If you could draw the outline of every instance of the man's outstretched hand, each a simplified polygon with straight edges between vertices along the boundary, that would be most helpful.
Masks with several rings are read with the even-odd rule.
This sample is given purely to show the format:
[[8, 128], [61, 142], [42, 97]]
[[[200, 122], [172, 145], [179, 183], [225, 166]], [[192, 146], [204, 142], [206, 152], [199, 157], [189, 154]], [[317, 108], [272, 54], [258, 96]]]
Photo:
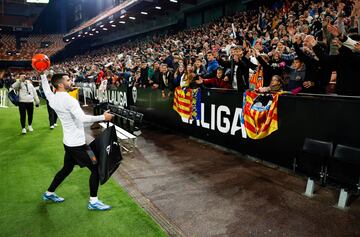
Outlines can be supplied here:
[[114, 115], [108, 112], [111, 110], [106, 110], [108, 111], [105, 111], [103, 115], [104, 115], [105, 119], [105, 121], [111, 121], [114, 116]]

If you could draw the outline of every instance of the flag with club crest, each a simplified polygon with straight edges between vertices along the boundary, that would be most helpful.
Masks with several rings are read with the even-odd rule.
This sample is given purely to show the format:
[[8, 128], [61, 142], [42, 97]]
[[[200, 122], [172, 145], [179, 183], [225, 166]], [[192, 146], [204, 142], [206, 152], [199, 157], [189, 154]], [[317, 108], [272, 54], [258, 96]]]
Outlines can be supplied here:
[[173, 109], [182, 117], [187, 119], [191, 119], [200, 120], [201, 98], [201, 89], [197, 88], [197, 89], [184, 88], [178, 87], [175, 90], [174, 96]]
[[278, 116], [277, 111], [278, 99], [281, 92], [272, 94], [259, 94], [253, 91], [245, 91], [243, 98], [243, 111], [241, 120], [242, 126], [244, 126], [246, 130], [247, 136], [253, 139], [261, 139], [266, 137], [278, 129]]

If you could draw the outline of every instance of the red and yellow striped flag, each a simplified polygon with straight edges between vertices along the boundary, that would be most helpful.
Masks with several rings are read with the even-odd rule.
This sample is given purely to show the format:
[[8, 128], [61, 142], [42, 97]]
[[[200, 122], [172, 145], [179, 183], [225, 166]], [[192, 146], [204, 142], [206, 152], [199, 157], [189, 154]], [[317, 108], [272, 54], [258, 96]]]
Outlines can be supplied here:
[[277, 93], [268, 95], [261, 95], [255, 92], [251, 91], [246, 91], [244, 94], [242, 122], [248, 136], [253, 139], [260, 139], [264, 138], [272, 133], [278, 129], [278, 121], [277, 110], [278, 98], [281, 93]]
[[251, 90], [255, 90], [261, 88], [259, 87], [263, 87], [263, 70], [261, 65], [259, 65], [257, 71], [251, 77], [249, 81], [249, 89]]
[[184, 91], [181, 87], [177, 87], [176, 89], [175, 87], [174, 98], [173, 109], [182, 117], [184, 118], [191, 119], [192, 115], [192, 91], [190, 90], [186, 90]]

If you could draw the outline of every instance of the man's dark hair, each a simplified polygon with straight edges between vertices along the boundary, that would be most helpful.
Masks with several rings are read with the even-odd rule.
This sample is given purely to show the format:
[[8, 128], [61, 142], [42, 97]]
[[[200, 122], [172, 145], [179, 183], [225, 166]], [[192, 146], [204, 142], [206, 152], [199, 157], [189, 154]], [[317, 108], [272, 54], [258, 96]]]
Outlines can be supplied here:
[[65, 76], [69, 76], [68, 74], [64, 73], [56, 73], [58, 74], [54, 74], [51, 79], [51, 83], [57, 90], [59, 85], [61, 82], [62, 84], [63, 77]]
[[294, 61], [296, 60], [300, 62], [304, 62], [303, 61], [300, 57], [296, 57], [295, 56]]
[[217, 71], [222, 71], [223, 73], [224, 69], [224, 68], [220, 66], [217, 68]]

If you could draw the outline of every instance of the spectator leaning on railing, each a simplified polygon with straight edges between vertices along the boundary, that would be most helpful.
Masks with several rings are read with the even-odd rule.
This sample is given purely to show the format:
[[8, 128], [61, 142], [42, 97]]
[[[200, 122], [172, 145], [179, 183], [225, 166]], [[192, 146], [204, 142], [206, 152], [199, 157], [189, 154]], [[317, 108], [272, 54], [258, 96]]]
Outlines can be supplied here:
[[168, 69], [168, 65], [165, 63], [164, 62], [161, 66], [160, 75], [159, 88], [161, 89], [162, 93], [162, 97], [166, 97], [166, 93], [168, 97], [171, 95], [174, 89], [174, 76], [172, 72]]
[[200, 79], [195, 82], [198, 84], [202, 84], [208, 87], [213, 88], [218, 88], [231, 89], [231, 85], [228, 77], [224, 75], [224, 68], [222, 67], [218, 67], [216, 75], [216, 77], [208, 79]]

